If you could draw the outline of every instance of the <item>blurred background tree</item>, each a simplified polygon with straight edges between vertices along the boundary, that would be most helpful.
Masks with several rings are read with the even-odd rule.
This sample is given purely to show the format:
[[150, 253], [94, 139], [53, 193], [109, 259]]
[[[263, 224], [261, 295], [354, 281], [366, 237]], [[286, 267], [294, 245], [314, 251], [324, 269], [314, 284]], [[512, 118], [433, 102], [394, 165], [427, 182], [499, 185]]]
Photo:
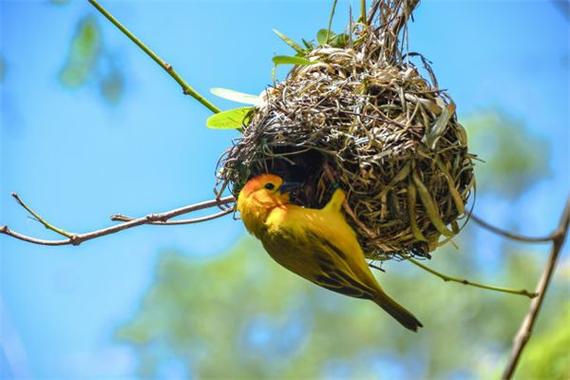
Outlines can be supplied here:
[[[139, 361], [139, 374], [144, 377], [164, 377], [175, 371], [180, 377], [215, 378], [438, 378], [461, 379], [498, 377], [518, 325], [528, 307], [528, 299], [445, 283], [405, 262], [390, 262], [385, 265], [388, 273], [378, 275], [382, 284], [421, 319], [426, 327], [416, 335], [401, 328], [371, 303], [351, 299], [327, 292], [285, 271], [272, 261], [253, 238], [245, 238], [228, 252], [210, 260], [196, 260], [174, 250], [161, 255], [154, 283], [148, 291], [136, 316], [117, 331], [117, 338], [134, 347]], [[487, 162], [478, 166], [481, 187], [512, 199], [517, 198], [525, 188], [546, 175], [547, 149], [541, 140], [529, 134], [522, 124], [497, 111], [487, 111], [465, 120], [473, 151], [480, 152]], [[484, 281], [532, 289], [542, 269], [544, 254], [527, 247], [503, 242], [504, 254], [491, 268], [482, 268], [471, 247], [476, 227], [471, 222], [457, 240], [458, 250], [448, 246], [437, 251], [431, 264], [449, 273], [479, 279], [485, 272]], [[565, 379], [570, 375], [567, 320], [569, 316], [568, 279], [559, 277], [550, 291], [539, 331], [519, 373], [521, 378]], [[528, 146], [537, 146], [536, 153], [529, 153]]]
[[[91, 13], [87, 13], [78, 20], [75, 32], [70, 42], [67, 55], [59, 74], [60, 83], [71, 90], [90, 85], [96, 86], [103, 100], [112, 105], [116, 104], [121, 100], [125, 84], [124, 74], [120, 68], [121, 55], [110, 52], [105, 46], [99, 24], [101, 20]], [[55, 0], [54, 3], [62, 5], [68, 1]]]

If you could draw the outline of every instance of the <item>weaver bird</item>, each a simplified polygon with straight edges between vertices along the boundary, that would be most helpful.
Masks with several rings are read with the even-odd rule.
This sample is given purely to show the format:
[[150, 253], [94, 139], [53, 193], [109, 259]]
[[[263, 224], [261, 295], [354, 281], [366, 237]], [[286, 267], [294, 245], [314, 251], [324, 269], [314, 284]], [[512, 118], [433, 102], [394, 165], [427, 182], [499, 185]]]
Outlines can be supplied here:
[[373, 301], [408, 329], [415, 331], [422, 325], [412, 314], [387, 295], [382, 289], [371, 272], [355, 233], [346, 221], [341, 209], [346, 196], [341, 189], [337, 189], [326, 206], [321, 209], [305, 208], [289, 203], [289, 193], [292, 184], [285, 183], [281, 177], [270, 174], [263, 174], [248, 181], [238, 196], [237, 207], [246, 229], [258, 238], [272, 258], [283, 267], [324, 288], [349, 296]]

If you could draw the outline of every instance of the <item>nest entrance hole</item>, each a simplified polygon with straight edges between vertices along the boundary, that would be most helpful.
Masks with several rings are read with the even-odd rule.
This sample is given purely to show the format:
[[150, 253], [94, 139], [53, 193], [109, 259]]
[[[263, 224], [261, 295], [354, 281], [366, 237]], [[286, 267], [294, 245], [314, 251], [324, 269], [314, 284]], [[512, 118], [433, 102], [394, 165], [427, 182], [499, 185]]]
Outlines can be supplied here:
[[324, 206], [328, 200], [328, 195], [332, 193], [332, 189], [324, 175], [324, 169], [327, 164], [325, 156], [320, 152], [311, 148], [301, 149], [291, 146], [281, 146], [272, 149], [272, 155], [251, 168], [251, 173], [250, 178], [262, 174], [268, 173], [278, 175], [286, 181], [301, 184], [300, 187], [291, 193], [291, 202], [295, 204], [310, 208], [320, 208]]

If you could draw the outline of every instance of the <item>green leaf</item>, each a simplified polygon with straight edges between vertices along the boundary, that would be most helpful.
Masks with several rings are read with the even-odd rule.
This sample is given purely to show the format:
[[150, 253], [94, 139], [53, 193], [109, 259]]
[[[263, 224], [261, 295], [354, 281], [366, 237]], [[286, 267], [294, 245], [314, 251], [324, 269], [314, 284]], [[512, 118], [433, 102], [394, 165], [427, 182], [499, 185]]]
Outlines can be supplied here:
[[209, 90], [212, 94], [224, 99], [239, 103], [253, 105], [260, 105], [260, 97], [255, 95], [248, 94], [236, 91], [230, 89], [220, 88], [213, 88]]
[[60, 81], [66, 86], [73, 88], [78, 87], [86, 83], [89, 78], [95, 71], [96, 64], [101, 52], [102, 45], [100, 28], [96, 20], [91, 16], [87, 16], [79, 20], [71, 42], [66, 61], [59, 74]]
[[331, 40], [330, 44], [335, 47], [342, 48], [346, 47], [348, 44], [349, 40], [349, 36], [345, 33], [341, 33], [331, 38]]
[[333, 33], [331, 32], [332, 26], [332, 24], [334, 17], [338, 0], [333, 0], [333, 3], [330, 15], [327, 29], [328, 33], [327, 36], [327, 40], [326, 42], [328, 43], [332, 37]]
[[242, 107], [234, 109], [221, 112], [213, 115], [207, 119], [207, 127], [213, 129], [239, 129], [243, 127], [245, 119], [250, 112], [254, 107]]
[[304, 49], [298, 44], [290, 38], [282, 33], [276, 29], [273, 29], [273, 32], [282, 40], [288, 45], [296, 51], [297, 53], [304, 54]]
[[302, 41], [305, 46], [308, 50], [313, 50], [315, 48], [314, 45], [311, 41], [307, 41], [304, 39], [302, 39]]
[[334, 33], [333, 32], [328, 30], [329, 29], [320, 29], [317, 33], [317, 42], [322, 46], [327, 45], [329, 40], [335, 37]]
[[310, 61], [308, 58], [295, 56], [277, 56], [273, 57], [273, 62], [276, 66], [279, 65], [284, 65], [288, 64], [297, 65], [310, 65], [315, 63], [318, 61]]

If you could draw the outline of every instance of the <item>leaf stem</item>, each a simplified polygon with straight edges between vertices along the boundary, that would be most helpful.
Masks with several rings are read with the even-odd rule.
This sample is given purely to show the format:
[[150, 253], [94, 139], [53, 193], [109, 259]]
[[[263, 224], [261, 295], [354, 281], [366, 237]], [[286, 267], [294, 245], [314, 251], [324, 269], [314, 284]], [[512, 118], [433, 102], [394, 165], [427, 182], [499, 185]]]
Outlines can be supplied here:
[[71, 239], [73, 236], [73, 234], [56, 227], [49, 223], [36, 212], [32, 209], [20, 198], [18, 194], [12, 192], [12, 197], [16, 200], [19, 205], [24, 208], [27, 212], [33, 216], [33, 219], [42, 224], [45, 228], [54, 232], [58, 234]]
[[329, 19], [327, 33], [326, 43], [328, 44], [329, 42], [330, 37], [331, 33], [332, 24], [334, 17], [337, 4], [338, 0], [333, 0], [333, 3]]
[[209, 101], [186, 82], [174, 69], [171, 65], [167, 63], [116, 19], [116, 18], [95, 0], [88, 0], [94, 7], [114, 25], [133, 42], [168, 73], [181, 87], [185, 95], [190, 95], [204, 106], [214, 113], [219, 113], [221, 110]]
[[519, 290], [509, 288], [493, 286], [474, 282], [464, 279], [453, 277], [447, 275], [437, 271], [411, 258], [406, 259], [411, 262], [415, 265], [428, 272], [442, 279], [443, 281], [448, 282], [448, 281], [455, 282], [483, 289], [506, 293], [525, 296], [531, 298], [535, 298], [539, 293], [531, 293], [525, 289]]

